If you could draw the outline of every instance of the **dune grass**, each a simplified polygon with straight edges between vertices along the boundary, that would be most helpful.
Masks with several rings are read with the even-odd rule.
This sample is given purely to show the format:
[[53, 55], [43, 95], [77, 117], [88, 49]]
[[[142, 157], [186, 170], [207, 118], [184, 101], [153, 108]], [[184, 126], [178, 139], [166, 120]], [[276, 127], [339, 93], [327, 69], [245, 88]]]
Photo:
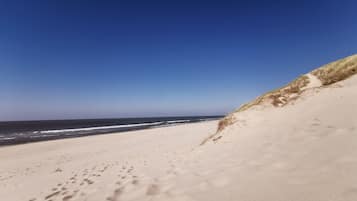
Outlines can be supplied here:
[[[302, 75], [293, 81], [283, 87], [266, 93], [258, 97], [252, 101], [243, 105], [236, 110], [219, 121], [217, 131], [217, 133], [221, 131], [228, 126], [235, 123], [234, 114], [240, 112], [245, 111], [257, 105], [262, 105], [263, 103], [267, 103], [272, 105], [276, 107], [280, 107], [284, 106], [293, 100], [297, 99], [304, 89], [309, 83], [309, 79], [306, 75]], [[316, 76], [321, 82], [323, 86], [326, 86], [348, 78], [349, 77], [357, 73], [357, 55], [353, 55], [343, 59], [330, 63], [312, 71], [311, 74]]]
[[[258, 105], [269, 104], [275, 107], [282, 107], [294, 100], [298, 99], [300, 94], [306, 89], [304, 89], [309, 83], [309, 79], [307, 75], [303, 75], [281, 88], [273, 90], [262, 95], [258, 97], [252, 101], [243, 105], [233, 112], [229, 114], [219, 121], [217, 131], [216, 133], [210, 136], [201, 143], [201, 145], [211, 140], [216, 141], [221, 138], [215, 137], [223, 130], [230, 125], [234, 124], [236, 122], [235, 118], [235, 114], [245, 111], [253, 107]], [[327, 86], [332, 84], [346, 79], [353, 75], [357, 74], [357, 54], [336, 61], [320, 67], [310, 72], [310, 73], [318, 78], [321, 82], [322, 86]]]
[[353, 55], [328, 64], [310, 72], [314, 75], [319, 78], [324, 86], [332, 84], [342, 80], [344, 80], [351, 76], [355, 74], [357, 74], [357, 55]]
[[266, 93], [261, 96], [258, 97], [252, 101], [243, 105], [236, 110], [219, 121], [218, 125], [217, 132], [219, 132], [228, 126], [234, 123], [235, 122], [233, 113], [241, 112], [249, 109], [254, 106], [259, 105], [263, 103], [269, 103], [276, 107], [280, 107], [286, 105], [291, 99], [295, 99], [296, 96], [292, 96], [292, 94], [299, 95], [304, 87], [308, 85], [309, 81], [308, 77], [305, 75], [303, 75], [283, 87]]

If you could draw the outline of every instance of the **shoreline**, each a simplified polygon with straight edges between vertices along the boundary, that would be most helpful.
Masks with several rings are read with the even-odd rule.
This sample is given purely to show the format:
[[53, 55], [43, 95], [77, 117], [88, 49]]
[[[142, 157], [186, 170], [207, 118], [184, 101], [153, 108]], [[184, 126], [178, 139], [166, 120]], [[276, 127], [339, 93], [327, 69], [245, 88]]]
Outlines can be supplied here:
[[51, 134], [52, 132], [56, 134], [57, 130], [51, 131], [52, 130], [46, 131], [42, 131], [44, 134], [41, 136], [34, 138], [30, 137], [22, 138], [12, 138], [7, 141], [7, 139], [3, 137], [3, 141], [0, 141], [0, 147], [19, 145], [31, 143], [50, 141], [64, 139], [78, 138], [85, 137], [100, 135], [105, 135], [119, 133], [134, 131], [144, 130], [148, 129], [165, 127], [169, 127], [186, 124], [197, 123], [211, 121], [216, 121], [220, 118], [207, 118], [209, 119], [189, 120], [185, 120], [167, 121], [167, 123], [160, 122], [160, 123], [153, 122], [151, 123], [145, 123], [146, 125], [142, 125], [138, 124], [138, 126], [131, 126], [136, 124], [125, 125], [109, 126], [107, 127], [126, 127], [122, 130], [100, 130], [99, 127], [88, 127], [90, 128], [85, 127], [72, 129], [61, 129], [57, 131], [64, 131], [69, 130], [67, 131], [78, 130], [98, 130], [98, 131], [90, 133], [78, 134], [74, 133], [70, 133], [61, 132], [64, 134], [59, 135], [55, 135]]

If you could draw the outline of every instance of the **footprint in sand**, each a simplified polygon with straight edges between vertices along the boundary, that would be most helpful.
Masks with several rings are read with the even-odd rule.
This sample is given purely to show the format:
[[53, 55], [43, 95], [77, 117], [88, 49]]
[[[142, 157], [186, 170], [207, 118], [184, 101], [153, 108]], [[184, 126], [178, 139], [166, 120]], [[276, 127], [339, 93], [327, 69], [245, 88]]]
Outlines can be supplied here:
[[[95, 179], [101, 177], [109, 169], [113, 167], [113, 164], [106, 164], [104, 163], [98, 166], [94, 166], [85, 169], [76, 174], [72, 171], [72, 176], [66, 181], [62, 183], [58, 183], [53, 189], [52, 187], [52, 192], [47, 195], [44, 199], [46, 201], [59, 200], [66, 201], [70, 201], [76, 199], [76, 196], [83, 196], [87, 195], [82, 190], [82, 188], [86, 188], [95, 183]], [[135, 168], [127, 163], [125, 165], [120, 167], [120, 174], [118, 175], [119, 179], [126, 180], [130, 184], [134, 186], [139, 185], [139, 181], [136, 176], [132, 174]], [[114, 190], [113, 194], [106, 200], [116, 201], [124, 190], [123, 181], [118, 180], [116, 184], [118, 188]], [[72, 192], [67, 189], [74, 189], [77, 185], [80, 189], [76, 190]], [[131, 180], [128, 180], [129, 176]]]
[[57, 170], [56, 168], [54, 172], [62, 172], [63, 170], [59, 168], [57, 168]]
[[122, 193], [123, 193], [124, 189], [124, 187], [119, 188], [115, 189], [112, 196], [108, 197], [107, 198], [108, 201], [117, 201]]
[[51, 198], [55, 197], [60, 194], [60, 191], [56, 191], [50, 194], [45, 197], [45, 200], [49, 200]]
[[95, 182], [89, 179], [90, 178], [85, 178], [83, 181], [85, 182], [89, 185], [93, 184]]
[[134, 185], [138, 185], [139, 184], [139, 180], [135, 179], [134, 180], [133, 179], [131, 183]]
[[71, 195], [69, 195], [62, 198], [63, 201], [67, 201], [73, 198], [73, 196]]
[[312, 127], [316, 127], [321, 125], [321, 121], [317, 118], [314, 118], [312, 123], [309, 125]]
[[[65, 195], [62, 199], [62, 201], [68, 201], [74, 197], [76, 196], [79, 191], [80, 190], [74, 190], [72, 194], [68, 195]], [[68, 192], [65, 193], [68, 194]], [[84, 194], [83, 192], [82, 194]]]

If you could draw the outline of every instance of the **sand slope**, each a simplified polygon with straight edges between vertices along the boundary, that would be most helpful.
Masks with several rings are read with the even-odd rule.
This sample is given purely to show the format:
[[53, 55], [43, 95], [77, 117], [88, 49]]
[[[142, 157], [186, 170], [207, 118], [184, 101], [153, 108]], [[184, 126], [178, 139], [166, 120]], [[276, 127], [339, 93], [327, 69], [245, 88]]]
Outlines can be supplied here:
[[347, 80], [325, 88], [317, 88], [305, 91], [297, 101], [280, 108], [259, 106], [250, 110], [235, 114], [236, 122], [221, 132], [215, 138], [221, 138], [215, 142], [206, 143], [211, 156], [219, 156], [216, 162], [207, 162], [213, 164], [223, 164], [216, 170], [216, 175], [227, 180], [223, 188], [219, 188], [219, 192], [213, 195], [226, 195], [225, 200], [275, 200], [357, 200], [357, 117], [357, 75]]

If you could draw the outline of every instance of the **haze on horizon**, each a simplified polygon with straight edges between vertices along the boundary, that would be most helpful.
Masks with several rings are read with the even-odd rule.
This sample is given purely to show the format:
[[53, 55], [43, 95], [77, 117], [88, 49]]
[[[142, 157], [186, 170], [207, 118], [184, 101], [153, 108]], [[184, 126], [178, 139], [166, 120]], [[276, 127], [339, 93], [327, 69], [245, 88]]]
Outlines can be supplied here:
[[357, 3], [351, 0], [331, 1], [225, 1], [71, 1], [13, 0], [0, 2], [0, 76], [0, 121], [9, 120], [94, 118], [105, 118], [151, 116], [204, 115], [220, 115], [228, 112], [265, 91], [275, 88], [321, 65], [357, 52], [357, 28], [355, 10]]

